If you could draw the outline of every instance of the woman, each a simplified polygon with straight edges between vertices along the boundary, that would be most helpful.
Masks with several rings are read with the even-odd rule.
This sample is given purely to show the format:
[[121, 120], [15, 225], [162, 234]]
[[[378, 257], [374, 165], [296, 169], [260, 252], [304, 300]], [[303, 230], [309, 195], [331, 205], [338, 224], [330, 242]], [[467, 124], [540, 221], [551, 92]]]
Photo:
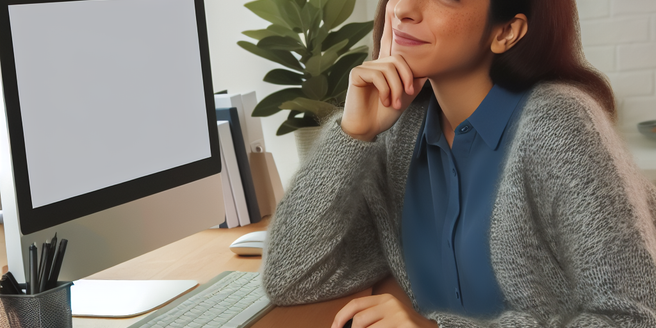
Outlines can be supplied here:
[[327, 125], [314, 153], [301, 167], [271, 224], [263, 274], [264, 287], [274, 303], [284, 305], [310, 302], [343, 296], [368, 287], [391, 273], [415, 305], [410, 309], [388, 294], [357, 299], [338, 312], [332, 327], [340, 327], [351, 318], [355, 327], [656, 327], [656, 188], [639, 174], [612, 127], [615, 110], [612, 92], [605, 80], [587, 66], [581, 54], [574, 0], [381, 0], [374, 34], [376, 59], [352, 70], [343, 117]]

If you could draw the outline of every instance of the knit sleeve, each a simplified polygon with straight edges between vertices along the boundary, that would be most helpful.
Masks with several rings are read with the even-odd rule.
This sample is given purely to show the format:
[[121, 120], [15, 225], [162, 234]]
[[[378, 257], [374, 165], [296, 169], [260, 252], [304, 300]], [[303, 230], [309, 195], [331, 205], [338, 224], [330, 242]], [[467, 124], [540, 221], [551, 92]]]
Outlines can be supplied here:
[[313, 302], [344, 296], [369, 287], [389, 272], [371, 216], [362, 192], [362, 184], [366, 183], [372, 172], [381, 170], [384, 145], [382, 138], [372, 142], [359, 141], [345, 134], [338, 122], [327, 124], [307, 161], [302, 164], [286, 194], [278, 206], [270, 226], [263, 259], [263, 285], [272, 302], [278, 305], [287, 305]]
[[495, 273], [506, 298], [506, 312], [492, 320], [477, 320], [444, 313], [431, 313], [426, 316], [435, 320], [441, 328], [462, 327], [563, 327], [572, 328], [595, 327], [656, 327], [656, 245], [655, 210], [656, 188], [640, 174], [609, 120], [593, 100], [579, 92], [559, 86], [551, 86], [538, 91], [538, 99], [523, 117], [516, 135], [517, 141], [513, 147], [498, 194], [493, 217], [506, 223], [496, 225], [491, 234], [492, 259]]

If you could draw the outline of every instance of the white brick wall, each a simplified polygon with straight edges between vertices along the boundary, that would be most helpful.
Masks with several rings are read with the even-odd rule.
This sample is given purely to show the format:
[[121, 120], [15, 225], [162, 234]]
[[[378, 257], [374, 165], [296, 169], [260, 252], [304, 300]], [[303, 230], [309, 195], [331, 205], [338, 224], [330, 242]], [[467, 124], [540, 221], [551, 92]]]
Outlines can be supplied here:
[[656, 12], [656, 1], [652, 0], [613, 0], [612, 7], [612, 13], [618, 16], [621, 15], [630, 15], [628, 16], [649, 12]]
[[619, 124], [621, 129], [627, 131], [635, 131], [637, 122], [656, 119], [656, 0], [577, 0], [580, 19], [582, 40], [585, 54], [589, 62], [608, 76], [615, 92], [618, 102]]
[[577, 2], [579, 13], [580, 19], [587, 19], [601, 17], [608, 17], [610, 14], [610, 0], [578, 0]]

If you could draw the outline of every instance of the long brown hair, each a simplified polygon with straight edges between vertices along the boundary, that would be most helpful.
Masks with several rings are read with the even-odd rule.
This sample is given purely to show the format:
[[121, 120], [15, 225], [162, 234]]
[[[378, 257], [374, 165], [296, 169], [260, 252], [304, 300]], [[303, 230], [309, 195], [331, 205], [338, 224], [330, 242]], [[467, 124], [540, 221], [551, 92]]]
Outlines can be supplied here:
[[[578, 14], [574, 0], [490, 0], [490, 6], [487, 25], [486, 36], [495, 25], [507, 22], [517, 14], [522, 13], [526, 15], [529, 23], [528, 33], [514, 47], [502, 54], [495, 54], [489, 74], [493, 82], [509, 90], [525, 90], [542, 81], [564, 81], [575, 85], [587, 92], [615, 119], [616, 113], [614, 94], [606, 77], [588, 63], [583, 54], [579, 31]], [[373, 31], [374, 45], [372, 55], [374, 59], [378, 56], [385, 19], [385, 11], [388, 0], [379, 0]]]

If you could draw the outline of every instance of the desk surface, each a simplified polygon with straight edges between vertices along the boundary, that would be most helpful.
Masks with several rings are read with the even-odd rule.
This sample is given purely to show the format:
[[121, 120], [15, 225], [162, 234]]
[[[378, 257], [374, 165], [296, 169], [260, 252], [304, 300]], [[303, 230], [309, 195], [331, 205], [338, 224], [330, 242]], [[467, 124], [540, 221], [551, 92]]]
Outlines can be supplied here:
[[[203, 231], [161, 248], [93, 275], [88, 279], [137, 279], [142, 280], [192, 279], [204, 283], [223, 271], [257, 271], [261, 263], [261, 257], [238, 257], [229, 250], [229, 245], [240, 236], [248, 232], [265, 230], [268, 220], [262, 222], [232, 229], [215, 229]], [[330, 301], [306, 305], [287, 307], [276, 307], [253, 326], [253, 328], [276, 327], [329, 327], [335, 314], [352, 299], [376, 293], [391, 293], [409, 304], [409, 301], [395, 282], [388, 278], [372, 288], [350, 296]], [[125, 319], [108, 319], [74, 318], [73, 328], [101, 327], [106, 328], [127, 327], [147, 315]], [[0, 235], [0, 265], [6, 265], [6, 255], [4, 243], [4, 230]]]

